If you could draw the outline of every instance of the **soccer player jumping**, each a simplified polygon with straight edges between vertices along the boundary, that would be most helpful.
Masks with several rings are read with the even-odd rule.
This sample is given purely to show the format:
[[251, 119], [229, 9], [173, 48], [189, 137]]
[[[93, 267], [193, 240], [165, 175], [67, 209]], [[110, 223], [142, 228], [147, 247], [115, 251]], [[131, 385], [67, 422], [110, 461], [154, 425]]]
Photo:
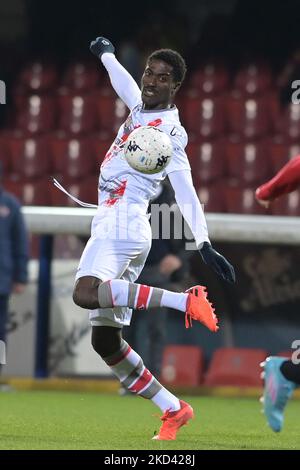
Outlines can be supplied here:
[[[148, 202], [155, 194], [160, 182], [167, 176], [175, 192], [176, 201], [192, 232], [203, 261], [225, 280], [231, 282], [235, 280], [234, 269], [226, 259], [212, 248], [208, 236], [206, 221], [192, 181], [190, 166], [185, 150], [187, 135], [179, 120], [178, 110], [172, 101], [184, 78], [186, 70], [185, 62], [178, 52], [167, 49], [157, 50], [149, 56], [142, 79], [141, 90], [131, 76], [116, 59], [112, 43], [107, 38], [99, 37], [90, 44], [90, 51], [101, 60], [109, 75], [113, 88], [130, 110], [130, 114], [120, 129], [101, 166], [99, 181], [99, 192], [97, 213], [93, 220], [91, 236], [83, 252], [78, 268], [73, 296], [74, 302], [82, 308], [89, 309], [92, 328], [92, 346], [118, 378], [124, 387], [134, 393], [151, 400], [163, 411], [162, 425], [155, 439], [164, 440], [175, 440], [177, 431], [193, 417], [193, 410], [190, 405], [182, 401], [165, 389], [144, 365], [142, 359], [122, 338], [122, 326], [130, 324], [132, 309], [146, 309], [160, 306], [176, 309], [185, 313], [187, 328], [193, 319], [201, 322], [212, 331], [218, 331], [217, 318], [208, 300], [204, 286], [196, 286], [182, 294], [135, 283], [143, 267], [151, 246], [151, 230], [147, 215]], [[137, 172], [128, 165], [124, 157], [123, 147], [128, 135], [137, 127], [145, 125], [157, 126], [169, 135], [173, 146], [173, 156], [168, 166], [159, 173], [150, 175]]]
[[[295, 388], [300, 386], [300, 364], [296, 364], [289, 360], [278, 357], [269, 357], [262, 365], [264, 368], [264, 394], [262, 400], [265, 414], [269, 425], [273, 431], [277, 432], [281, 431], [283, 425], [284, 417], [283, 413], [288, 400], [292, 395]], [[256, 198], [259, 203], [265, 207], [269, 207], [271, 202], [282, 195], [289, 193], [293, 191], [300, 186], [300, 155], [291, 160], [269, 181], [257, 188], [256, 193]]]

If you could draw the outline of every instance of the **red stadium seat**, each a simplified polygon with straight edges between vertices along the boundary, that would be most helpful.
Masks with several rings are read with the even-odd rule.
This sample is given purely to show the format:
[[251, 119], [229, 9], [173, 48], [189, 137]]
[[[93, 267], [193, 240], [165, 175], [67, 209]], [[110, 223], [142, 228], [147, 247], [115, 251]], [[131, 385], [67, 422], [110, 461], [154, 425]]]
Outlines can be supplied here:
[[226, 212], [230, 213], [247, 214], [257, 214], [266, 215], [266, 209], [259, 205], [255, 198], [255, 191], [256, 187], [245, 187], [226, 185], [224, 188], [224, 196], [225, 202]]
[[198, 95], [216, 95], [226, 90], [228, 86], [229, 82], [229, 78], [228, 69], [222, 64], [210, 61], [203, 64], [195, 71], [189, 77], [185, 86], [186, 94], [195, 96]]
[[250, 62], [243, 65], [237, 73], [234, 79], [233, 87], [240, 91], [244, 94], [253, 95], [259, 94], [270, 88], [272, 84], [272, 73], [270, 67], [267, 63], [259, 62]]
[[161, 380], [163, 384], [177, 386], [196, 386], [200, 385], [203, 379], [204, 362], [203, 353], [200, 347], [194, 346], [170, 345], [164, 349], [162, 361], [161, 376]]
[[49, 175], [51, 171], [51, 165], [47, 138], [40, 136], [36, 137], [32, 136], [25, 137], [17, 133], [13, 133], [10, 137], [7, 138], [7, 145], [11, 163], [11, 171], [24, 179], [34, 179], [45, 175]]
[[90, 174], [94, 173], [95, 167], [92, 151], [91, 143], [88, 138], [81, 138], [62, 136], [56, 134], [49, 139], [49, 145], [53, 163], [53, 166], [55, 174], [61, 174], [70, 179], [76, 179], [83, 178]]
[[74, 135], [79, 135], [88, 133], [94, 131], [96, 127], [96, 120], [94, 100], [92, 94], [73, 94], [68, 90], [61, 88], [59, 94], [58, 100], [60, 112], [59, 119], [59, 129], [63, 130], [68, 133]]
[[186, 151], [191, 165], [193, 176], [200, 183], [208, 183], [223, 176], [225, 167], [224, 162], [225, 157], [224, 150], [224, 142], [221, 140], [212, 141], [192, 142], [188, 144]]
[[300, 190], [296, 190], [277, 199], [272, 203], [271, 208], [272, 214], [280, 216], [282, 215], [287, 216], [294, 216], [296, 217], [300, 215]]
[[55, 65], [50, 63], [46, 63], [39, 61], [35, 61], [25, 65], [18, 75], [15, 88], [15, 93], [34, 93], [32, 92], [41, 93], [53, 89], [57, 86], [58, 80], [58, 74], [57, 69]]
[[[85, 202], [93, 204], [97, 204], [98, 198], [97, 194], [98, 182], [98, 175], [93, 176], [89, 176], [82, 181], [70, 180], [65, 180], [61, 178], [58, 178], [59, 181], [68, 192], [77, 198]], [[50, 187], [50, 197], [51, 205], [55, 206], [59, 206], [78, 207], [77, 203], [76, 203], [69, 197], [57, 188], [52, 184]]]
[[183, 121], [188, 133], [193, 133], [197, 136], [209, 139], [219, 136], [224, 132], [224, 103], [222, 97], [193, 97], [185, 96], [182, 102], [182, 111], [181, 113]]
[[214, 181], [214, 183], [205, 185], [201, 185], [197, 186], [197, 194], [205, 212], [212, 212], [221, 213], [226, 211], [226, 207], [223, 192], [223, 188], [224, 184], [222, 179]]
[[228, 96], [226, 104], [226, 117], [228, 129], [230, 132], [246, 139], [254, 139], [266, 135], [269, 131], [271, 126], [271, 122], [267, 105], [267, 101], [265, 97], [257, 97], [245, 98], [239, 94], [233, 93]]
[[204, 380], [204, 385], [209, 386], [256, 386], [258, 387], [262, 386], [262, 380], [260, 376], [261, 372], [260, 364], [267, 356], [267, 352], [261, 349], [235, 348], [220, 348], [214, 353]]
[[21, 180], [6, 180], [4, 184], [5, 189], [9, 191], [17, 197], [23, 205], [35, 205], [48, 206], [50, 203], [49, 193], [50, 181], [51, 180], [42, 178], [35, 181]]
[[126, 119], [129, 113], [128, 109], [124, 103], [121, 99], [117, 97], [113, 90], [109, 87], [103, 87], [97, 92], [93, 94], [93, 98], [95, 102], [97, 113], [97, 128], [101, 131], [106, 131], [110, 133], [116, 133], [121, 125]]
[[264, 142], [242, 142], [238, 139], [231, 138], [226, 143], [226, 159], [227, 173], [229, 177], [250, 185], [257, 183], [264, 182], [269, 176], [271, 172], [269, 156], [267, 152], [268, 148]]
[[100, 80], [103, 73], [101, 68], [93, 63], [93, 64], [85, 62], [80, 61], [71, 63], [67, 66], [62, 79], [62, 86], [73, 90], [90, 91], [99, 86]]
[[47, 132], [55, 128], [56, 120], [56, 101], [53, 97], [49, 96], [29, 95], [31, 96], [21, 96], [17, 105], [15, 120], [15, 128], [19, 129], [30, 134], [35, 134]]

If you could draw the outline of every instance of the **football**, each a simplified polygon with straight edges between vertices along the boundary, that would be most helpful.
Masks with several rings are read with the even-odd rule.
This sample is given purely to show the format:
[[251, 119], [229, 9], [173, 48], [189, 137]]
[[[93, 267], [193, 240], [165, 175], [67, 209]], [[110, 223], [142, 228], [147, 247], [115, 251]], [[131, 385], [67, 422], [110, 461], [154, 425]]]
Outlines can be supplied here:
[[169, 164], [172, 156], [172, 144], [168, 135], [164, 132], [156, 127], [150, 126], [142, 126], [132, 131], [125, 142], [124, 151], [125, 159], [132, 168], [144, 174], [152, 174], [160, 172]]

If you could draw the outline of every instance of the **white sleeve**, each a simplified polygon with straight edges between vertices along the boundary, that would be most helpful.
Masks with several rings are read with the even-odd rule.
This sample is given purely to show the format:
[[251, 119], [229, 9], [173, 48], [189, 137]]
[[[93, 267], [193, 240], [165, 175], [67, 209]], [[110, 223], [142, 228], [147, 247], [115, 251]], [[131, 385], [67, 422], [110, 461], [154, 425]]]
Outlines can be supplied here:
[[170, 138], [172, 143], [173, 149], [172, 157], [170, 162], [165, 169], [168, 176], [171, 172], [182, 170], [190, 170], [190, 164], [186, 153], [185, 148], [187, 144], [187, 136], [185, 131], [183, 127], [175, 126], [169, 126], [161, 126], [162, 130], [167, 133]]
[[127, 71], [120, 63], [116, 58], [114, 54], [110, 53], [105, 53], [101, 55], [101, 60], [107, 71], [109, 75], [111, 83], [118, 96], [122, 99], [129, 109], [132, 110], [137, 104], [141, 102], [141, 92], [137, 84], [131, 75]]
[[190, 228], [198, 248], [205, 241], [209, 242], [207, 225], [203, 210], [195, 189], [194, 187], [190, 170], [183, 170], [181, 171], [174, 171], [169, 174], [169, 179], [175, 193], [175, 198], [178, 206], [185, 220]]

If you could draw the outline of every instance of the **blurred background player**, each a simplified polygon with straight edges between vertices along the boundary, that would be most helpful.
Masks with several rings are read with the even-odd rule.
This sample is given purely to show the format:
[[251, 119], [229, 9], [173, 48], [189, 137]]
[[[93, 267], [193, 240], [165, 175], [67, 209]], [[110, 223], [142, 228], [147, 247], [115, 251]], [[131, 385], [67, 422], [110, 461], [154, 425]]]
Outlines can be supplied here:
[[[263, 401], [264, 411], [268, 422], [273, 431], [278, 432], [282, 429], [283, 423], [283, 415], [285, 407], [295, 388], [300, 385], [300, 364], [296, 364], [289, 360], [278, 357], [269, 357], [262, 365], [264, 368], [264, 392]], [[292, 192], [300, 186], [300, 155], [291, 160], [269, 181], [257, 188], [256, 193], [256, 200], [267, 209], [273, 200], [285, 194]]]
[[[85, 248], [79, 264], [73, 296], [74, 302], [80, 307], [91, 310], [92, 344], [95, 350], [109, 366], [124, 386], [132, 392], [151, 400], [163, 411], [162, 425], [156, 439], [165, 440], [176, 439], [176, 431], [193, 417], [193, 410], [188, 404], [180, 400], [164, 388], [145, 367], [141, 358], [122, 338], [122, 327], [130, 323], [132, 309], [163, 307], [173, 308], [186, 313], [186, 327], [192, 318], [201, 322], [213, 331], [217, 331], [217, 320], [201, 286], [197, 286], [186, 293], [179, 293], [134, 283], [142, 270], [151, 246], [151, 232], [147, 214], [148, 203], [154, 195], [159, 184], [167, 175], [175, 192], [175, 199], [191, 230], [202, 258], [209, 265], [224, 279], [230, 282], [235, 280], [234, 269], [226, 259], [212, 248], [209, 240], [205, 218], [193, 184], [188, 159], [184, 149], [187, 143], [187, 135], [179, 120], [178, 111], [172, 101], [185, 76], [186, 68], [183, 58], [175, 51], [168, 49], [156, 51], [149, 56], [142, 79], [142, 91], [137, 85], [133, 78], [116, 59], [112, 43], [107, 38], [99, 37], [90, 45], [91, 52], [100, 59], [108, 72], [113, 88], [131, 111], [127, 119], [120, 129], [101, 166], [98, 209], [92, 225], [92, 235]], [[144, 175], [130, 169], [123, 157], [123, 145], [130, 132], [139, 125], [157, 125], [170, 136], [173, 146], [173, 158], [165, 171], [154, 175]], [[122, 230], [127, 232], [125, 239], [112, 239], [112, 233]], [[125, 207], [127, 212], [125, 222], [122, 213]], [[184, 205], [193, 210], [184, 211]], [[108, 225], [108, 231], [103, 230]]]
[[8, 192], [3, 190], [2, 184], [3, 177], [2, 165], [0, 161], [0, 340], [6, 342], [6, 326], [7, 322], [9, 297], [13, 293], [19, 294], [23, 293], [27, 279], [27, 264], [29, 255], [27, 233], [23, 217], [20, 209], [20, 205], [16, 198]]

